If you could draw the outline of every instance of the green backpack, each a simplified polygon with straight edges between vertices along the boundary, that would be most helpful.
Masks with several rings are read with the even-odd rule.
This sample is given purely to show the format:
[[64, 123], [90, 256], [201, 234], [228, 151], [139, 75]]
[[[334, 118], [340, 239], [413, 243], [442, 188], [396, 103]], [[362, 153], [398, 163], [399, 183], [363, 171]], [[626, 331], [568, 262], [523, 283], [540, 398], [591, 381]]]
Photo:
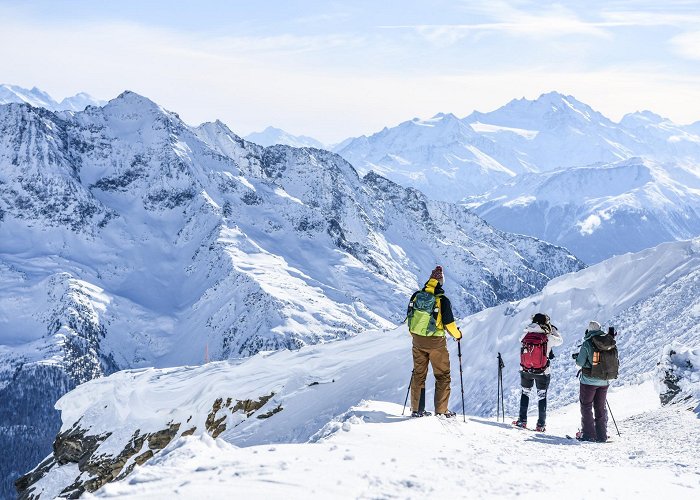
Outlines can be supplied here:
[[438, 313], [437, 299], [435, 295], [426, 291], [422, 290], [417, 292], [412, 302], [409, 304], [407, 316], [409, 329], [410, 333], [425, 336], [432, 336], [436, 331], [436, 321]]

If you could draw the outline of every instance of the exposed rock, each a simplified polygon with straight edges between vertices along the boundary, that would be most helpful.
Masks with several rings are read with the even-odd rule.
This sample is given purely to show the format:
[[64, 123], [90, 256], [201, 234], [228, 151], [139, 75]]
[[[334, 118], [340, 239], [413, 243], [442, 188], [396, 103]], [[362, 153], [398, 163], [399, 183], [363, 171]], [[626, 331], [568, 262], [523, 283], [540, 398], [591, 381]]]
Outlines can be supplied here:
[[164, 448], [173, 438], [177, 433], [180, 427], [181, 423], [175, 423], [177, 424], [172, 424], [166, 429], [156, 432], [152, 434], [148, 437], [148, 444], [150, 449], [155, 450], [160, 450]]
[[[94, 492], [108, 482], [122, 479], [130, 474], [136, 466], [141, 466], [176, 438], [182, 426], [180, 422], [169, 422], [166, 427], [156, 432], [142, 433], [140, 429], [135, 430], [132, 436], [116, 456], [100, 452], [100, 445], [113, 434], [90, 435], [88, 430], [81, 428], [79, 420], [68, 430], [58, 434], [53, 444], [53, 454], [31, 471], [14, 482], [20, 499], [37, 499], [32, 486], [53, 468], [72, 463], [77, 464], [81, 474], [70, 484], [61, 491], [61, 496], [67, 498], [77, 498], [85, 492]], [[256, 399], [235, 400], [231, 398], [218, 398], [214, 401], [205, 421], [205, 430], [215, 438], [227, 429], [226, 418], [237, 412], [245, 414], [245, 418], [250, 418], [273, 398], [274, 392]], [[283, 410], [280, 404], [265, 413], [258, 415], [258, 419], [266, 419]], [[183, 436], [193, 435], [197, 428], [193, 426], [178, 435]], [[191, 415], [185, 423], [193, 419]]]
[[282, 406], [278, 404], [278, 406], [267, 412], [263, 414], [257, 416], [258, 419], [264, 419], [268, 418], [277, 413], [283, 410]]
[[[137, 430], [119, 454], [114, 456], [99, 453], [99, 446], [112, 434], [91, 435], [76, 423], [71, 429], [59, 434], [54, 443], [54, 454], [32, 471], [17, 480], [15, 485], [21, 499], [39, 498], [33, 494], [34, 490], [31, 486], [44, 476], [53, 467], [76, 462], [81, 473], [86, 473], [89, 479], [85, 479], [83, 474], [77, 477], [74, 482], [61, 491], [61, 497], [77, 498], [86, 491], [94, 492], [106, 483], [123, 478], [132, 472], [136, 465], [141, 465], [154, 456], [156, 452], [166, 447], [178, 433], [181, 423], [170, 423], [165, 429], [152, 433], [143, 434]], [[142, 453], [145, 444], [149, 449]]]
[[258, 400], [252, 400], [248, 399], [244, 400], [238, 400], [232, 410], [234, 412], [242, 410], [249, 417], [256, 411], [262, 407], [275, 395], [272, 391], [269, 395], [260, 397]]
[[660, 400], [663, 405], [676, 404], [689, 404], [688, 410], [694, 411], [700, 415], [700, 387], [697, 362], [700, 358], [695, 350], [676, 345], [665, 347], [661, 360], [657, 367], [657, 376], [660, 383]]
[[[225, 421], [226, 415], [223, 416], [217, 419], [216, 416], [218, 412], [222, 407], [223, 401], [222, 397], [215, 400], [215, 401], [210, 412], [207, 417], [205, 424], [206, 430], [215, 438], [226, 429]], [[230, 399], [228, 399], [226, 407], [230, 404]]]

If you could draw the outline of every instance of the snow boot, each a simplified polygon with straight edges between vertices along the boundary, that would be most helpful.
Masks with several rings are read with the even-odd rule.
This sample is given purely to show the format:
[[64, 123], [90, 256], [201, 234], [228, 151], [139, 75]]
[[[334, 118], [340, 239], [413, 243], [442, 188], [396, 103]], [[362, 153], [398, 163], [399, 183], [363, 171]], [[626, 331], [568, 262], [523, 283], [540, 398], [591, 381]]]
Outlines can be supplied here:
[[545, 432], [546, 430], [545, 426], [543, 425], [537, 424], [535, 430], [537, 432]]
[[526, 429], [527, 429], [526, 421], [517, 420], [512, 422], [512, 425], [519, 428]]
[[590, 442], [594, 442], [597, 440], [596, 439], [589, 436], [583, 435], [583, 431], [579, 431], [575, 434], [575, 438], [580, 441]]
[[411, 416], [413, 418], [417, 418], [421, 417], [430, 416], [432, 415], [431, 412], [423, 410], [418, 410], [420, 411], [412, 411]]
[[441, 416], [445, 418], [452, 418], [456, 416], [456, 413], [452, 411], [448, 410], [444, 413], [436, 413], [436, 416]]

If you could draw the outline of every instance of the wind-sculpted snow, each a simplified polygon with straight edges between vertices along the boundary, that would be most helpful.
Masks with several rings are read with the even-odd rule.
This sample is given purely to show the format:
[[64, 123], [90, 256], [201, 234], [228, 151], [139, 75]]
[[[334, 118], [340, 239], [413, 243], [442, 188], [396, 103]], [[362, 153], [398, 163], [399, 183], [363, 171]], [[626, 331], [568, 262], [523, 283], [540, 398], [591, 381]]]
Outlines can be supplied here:
[[617, 163], [559, 170], [545, 173], [520, 176], [482, 195], [467, 199], [465, 204], [499, 229], [526, 234], [564, 246], [588, 263], [595, 263], [612, 256], [651, 247], [663, 242], [686, 239], [700, 235], [700, 169], [693, 164], [664, 165], [648, 160], [634, 158]]
[[[313, 148], [262, 147], [240, 139], [219, 121], [189, 128], [177, 115], [130, 91], [100, 107], [89, 106], [84, 112], [53, 112], [23, 104], [0, 105], [0, 279], [3, 372], [1, 384], [12, 385], [17, 368], [50, 364], [64, 374], [66, 388], [118, 369], [152, 366], [162, 367], [249, 356], [261, 351], [291, 349], [350, 337], [369, 328], [387, 328], [403, 319], [407, 296], [423, 283], [436, 263], [445, 267], [455, 313], [463, 315], [538, 291], [552, 277], [584, 267], [569, 251], [527, 237], [503, 234], [460, 206], [430, 201], [418, 191], [407, 189], [374, 174], [361, 178], [349, 163], [333, 153]], [[54, 402], [37, 392], [30, 396], [47, 416]]]

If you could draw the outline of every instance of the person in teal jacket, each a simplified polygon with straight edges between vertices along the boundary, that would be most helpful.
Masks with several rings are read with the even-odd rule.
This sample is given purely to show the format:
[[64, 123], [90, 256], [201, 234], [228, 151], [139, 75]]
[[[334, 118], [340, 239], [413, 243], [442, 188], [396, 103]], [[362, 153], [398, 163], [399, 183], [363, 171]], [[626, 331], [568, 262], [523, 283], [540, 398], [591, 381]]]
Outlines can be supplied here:
[[[576, 359], [576, 364], [581, 368], [580, 379], [580, 408], [582, 419], [582, 429], [576, 435], [578, 440], [605, 442], [607, 438], [607, 416], [606, 403], [607, 393], [610, 381], [590, 376], [593, 365], [594, 351], [591, 338], [606, 335], [597, 321], [590, 321], [584, 336], [584, 340]], [[595, 419], [593, 413], [595, 411]]]

